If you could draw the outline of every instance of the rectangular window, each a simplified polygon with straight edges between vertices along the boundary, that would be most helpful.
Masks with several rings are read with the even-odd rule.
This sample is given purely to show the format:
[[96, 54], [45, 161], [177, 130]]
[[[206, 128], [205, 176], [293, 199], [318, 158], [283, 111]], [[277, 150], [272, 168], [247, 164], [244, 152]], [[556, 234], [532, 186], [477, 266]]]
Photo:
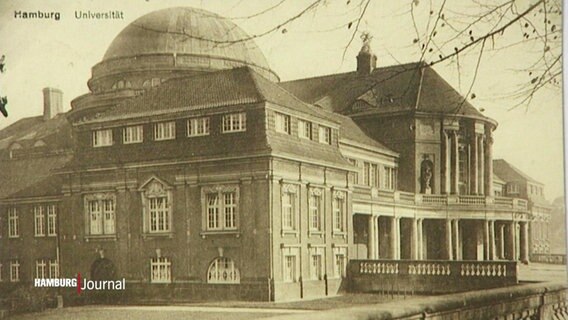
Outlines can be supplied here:
[[171, 263], [169, 259], [164, 257], [155, 258], [151, 259], [151, 283], [171, 283]]
[[318, 280], [322, 279], [322, 256], [319, 254], [314, 254], [312, 255], [311, 256], [310, 271], [310, 275], [312, 280]]
[[92, 132], [92, 139], [93, 147], [99, 147], [110, 146], [113, 144], [113, 140], [112, 129], [106, 129], [102, 130], [96, 130]]
[[142, 125], [139, 125], [135, 126], [129, 126], [124, 128], [123, 131], [123, 143], [126, 144], [139, 143], [143, 142], [143, 127]]
[[115, 207], [114, 200], [110, 199], [105, 199], [101, 200], [96, 200], [88, 201], [87, 205], [88, 209], [89, 231], [91, 235], [106, 235], [115, 234]]
[[210, 129], [210, 121], [209, 117], [204, 117], [200, 118], [196, 118], [188, 119], [187, 122], [187, 133], [188, 137], [209, 135]]
[[345, 211], [345, 201], [343, 193], [339, 193], [334, 197], [333, 202], [333, 227], [334, 231], [340, 231], [340, 232], [344, 231]]
[[[353, 181], [351, 181], [355, 184], [359, 184], [360, 183], [359, 178], [359, 172], [354, 172], [352, 173]], [[359, 170], [358, 164], [356, 159], [348, 158], [348, 162]]]
[[49, 278], [59, 278], [59, 265], [58, 261], [54, 259], [49, 262]]
[[12, 260], [10, 263], [10, 281], [12, 282], [16, 282], [20, 281], [20, 265], [19, 260]]
[[322, 198], [321, 196], [321, 192], [315, 192], [315, 190], [309, 195], [309, 219], [310, 223], [308, 228], [313, 231], [321, 231], [321, 202]]
[[149, 198], [149, 209], [150, 227], [149, 231], [152, 233], [168, 232], [170, 231], [169, 210], [168, 200], [166, 196], [162, 197], [157, 197]]
[[165, 122], [155, 123], [154, 126], [154, 140], [157, 141], [170, 140], [175, 139], [175, 121], [168, 121], [170, 122]]
[[232, 193], [223, 193], [224, 201], [224, 213], [225, 211], [224, 220], [224, 228], [227, 229], [236, 229], [236, 204], [235, 193], [231, 192]]
[[282, 195], [282, 211], [283, 217], [282, 226], [283, 230], [295, 230], [295, 194], [291, 192], [284, 192]]
[[56, 208], [55, 205], [49, 205], [46, 207], [47, 211], [47, 235], [50, 236], [56, 236], [57, 232], [56, 230], [57, 220]]
[[242, 112], [240, 113], [236, 113], [232, 114], [224, 115], [223, 120], [223, 130], [221, 130], [225, 133], [245, 131], [246, 129], [246, 113]]
[[390, 190], [395, 190], [396, 188], [396, 169], [391, 167], [384, 167], [383, 174], [384, 175], [383, 180], [381, 186], [383, 189]]
[[34, 212], [34, 222], [35, 220], [34, 229], [34, 233], [36, 237], [39, 236], [45, 236], [45, 216], [44, 207], [42, 206], [34, 206], [33, 210]]
[[215, 231], [218, 230], [236, 230], [238, 227], [238, 189], [235, 187], [223, 187], [215, 189], [210, 189], [204, 188], [205, 197], [206, 203], [204, 203], [205, 207], [205, 225], [207, 230]]
[[19, 217], [16, 208], [9, 208], [8, 211], [8, 227], [9, 231], [8, 234], [10, 238], [20, 237], [19, 236]]
[[346, 275], [346, 270], [347, 252], [347, 248], [341, 247], [337, 247], [333, 249], [334, 253], [334, 276], [337, 278], [345, 277]]
[[374, 187], [378, 188], [379, 186], [379, 174], [378, 165], [374, 164], [371, 164], [370, 171], [371, 186]]
[[363, 184], [367, 186], [370, 186], [371, 176], [371, 164], [367, 162], [364, 162], [363, 171]]
[[36, 273], [35, 278], [37, 278], [42, 279], [47, 278], [47, 264], [45, 260], [41, 259], [36, 261]]
[[286, 282], [295, 282], [296, 280], [296, 256], [294, 255], [286, 255], [284, 256], [283, 275], [283, 280]]
[[312, 140], [312, 123], [308, 121], [302, 120], [298, 120], [298, 134], [300, 138], [309, 139], [307, 140]]
[[220, 229], [219, 216], [219, 198], [218, 194], [208, 194], [207, 197], [207, 223], [208, 229], [213, 230], [215, 230]]
[[289, 115], [282, 114], [280, 113], [275, 113], [275, 123], [276, 131], [283, 133], [290, 134], [291, 134], [291, 119]]
[[319, 142], [322, 143], [327, 144], [331, 144], [331, 128], [319, 125]]

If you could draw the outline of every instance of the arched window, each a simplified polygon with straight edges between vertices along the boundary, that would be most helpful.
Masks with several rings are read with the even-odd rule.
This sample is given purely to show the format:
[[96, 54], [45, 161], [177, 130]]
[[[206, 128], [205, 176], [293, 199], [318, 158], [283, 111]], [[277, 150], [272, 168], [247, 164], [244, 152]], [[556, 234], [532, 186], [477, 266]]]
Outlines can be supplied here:
[[238, 269], [235, 264], [231, 259], [224, 257], [218, 257], [210, 264], [207, 275], [207, 283], [240, 283], [240, 274]]
[[22, 149], [22, 147], [19, 143], [15, 143], [11, 145], [9, 149], [9, 156], [11, 160], [14, 156], [14, 151], [17, 150]]
[[34, 147], [42, 147], [46, 146], [46, 144], [43, 140], [39, 140], [35, 142], [33, 146]]
[[151, 86], [151, 80], [145, 80], [143, 83], [143, 88], [150, 88]]

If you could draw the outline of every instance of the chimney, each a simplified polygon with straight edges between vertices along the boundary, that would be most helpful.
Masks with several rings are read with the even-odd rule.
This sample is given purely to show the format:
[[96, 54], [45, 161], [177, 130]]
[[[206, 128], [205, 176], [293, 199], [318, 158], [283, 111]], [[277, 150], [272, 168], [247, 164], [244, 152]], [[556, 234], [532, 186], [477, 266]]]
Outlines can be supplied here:
[[44, 105], [43, 119], [46, 120], [52, 119], [54, 117], [58, 114], [63, 112], [62, 98], [63, 94], [61, 90], [54, 88], [50, 88], [48, 87], [43, 89]]
[[377, 57], [372, 52], [370, 47], [370, 43], [372, 36], [366, 32], [362, 34], [361, 38], [363, 41], [363, 45], [357, 57], [357, 72], [361, 75], [369, 75], [376, 67], [377, 61]]

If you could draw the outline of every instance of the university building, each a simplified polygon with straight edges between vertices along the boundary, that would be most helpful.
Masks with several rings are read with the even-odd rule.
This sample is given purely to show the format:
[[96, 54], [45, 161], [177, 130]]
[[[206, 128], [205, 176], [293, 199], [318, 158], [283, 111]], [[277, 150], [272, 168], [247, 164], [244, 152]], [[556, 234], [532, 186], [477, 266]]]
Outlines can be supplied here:
[[547, 253], [549, 210], [541, 185], [505, 161], [492, 159], [493, 133], [498, 124], [478, 111], [431, 68], [421, 62], [380, 68], [367, 40], [357, 56], [357, 71], [282, 82], [253, 41], [234, 41], [248, 36], [229, 20], [212, 13], [192, 8], [173, 8], [152, 12], [132, 22], [114, 39], [88, 81], [89, 92], [72, 100], [70, 111], [64, 113], [60, 89], [44, 88], [44, 115], [22, 119], [0, 131], [0, 288], [29, 282], [38, 277], [73, 277], [80, 273], [88, 279], [126, 278], [127, 292], [136, 297], [283, 300], [332, 295], [346, 286], [346, 265], [352, 259], [465, 260], [530, 260], [532, 254]]

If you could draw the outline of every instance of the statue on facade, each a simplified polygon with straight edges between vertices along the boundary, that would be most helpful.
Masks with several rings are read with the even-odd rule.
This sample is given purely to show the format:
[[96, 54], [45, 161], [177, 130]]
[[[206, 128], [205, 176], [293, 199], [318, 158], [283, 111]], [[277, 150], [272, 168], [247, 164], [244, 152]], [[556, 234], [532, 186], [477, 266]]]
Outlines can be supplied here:
[[428, 159], [426, 159], [422, 161], [421, 166], [421, 179], [420, 177], [421, 184], [421, 190], [420, 192], [424, 194], [431, 194], [432, 192], [432, 184], [433, 166], [433, 162]]

